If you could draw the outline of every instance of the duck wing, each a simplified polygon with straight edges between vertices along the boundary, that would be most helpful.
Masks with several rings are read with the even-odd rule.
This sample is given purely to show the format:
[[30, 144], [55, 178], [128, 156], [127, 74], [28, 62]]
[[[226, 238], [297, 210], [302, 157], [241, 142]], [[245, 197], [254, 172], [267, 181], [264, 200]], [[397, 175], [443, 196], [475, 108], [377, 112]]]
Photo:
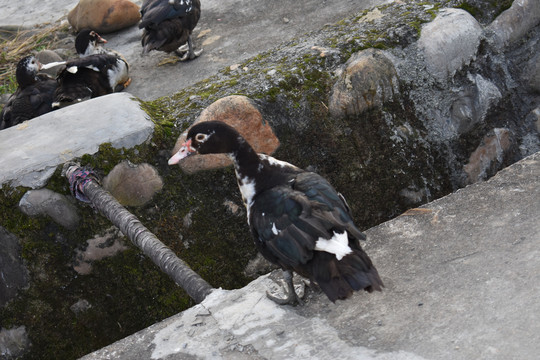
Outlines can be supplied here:
[[271, 261], [279, 264], [286, 268], [294, 268], [311, 260], [319, 239], [331, 239], [338, 233], [343, 234], [345, 230], [355, 240], [365, 239], [364, 234], [354, 225], [347, 208], [339, 195], [327, 181], [317, 174], [307, 172], [299, 174], [285, 185], [272, 188], [264, 191], [256, 196], [250, 210], [250, 226], [258, 247], [262, 254]]

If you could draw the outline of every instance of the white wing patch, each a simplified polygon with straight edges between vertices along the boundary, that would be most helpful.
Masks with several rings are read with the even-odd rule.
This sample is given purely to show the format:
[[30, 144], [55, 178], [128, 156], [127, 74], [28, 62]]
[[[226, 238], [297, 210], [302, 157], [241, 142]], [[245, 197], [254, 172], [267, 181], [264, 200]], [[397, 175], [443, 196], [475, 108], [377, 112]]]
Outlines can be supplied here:
[[280, 230], [278, 230], [274, 222], [272, 225], [272, 231], [274, 235], [278, 235], [280, 232]]
[[352, 253], [352, 249], [348, 245], [348, 235], [345, 230], [342, 234], [335, 232], [333, 237], [329, 239], [319, 238], [315, 245], [315, 250], [323, 251], [334, 254], [339, 261], [345, 256]]

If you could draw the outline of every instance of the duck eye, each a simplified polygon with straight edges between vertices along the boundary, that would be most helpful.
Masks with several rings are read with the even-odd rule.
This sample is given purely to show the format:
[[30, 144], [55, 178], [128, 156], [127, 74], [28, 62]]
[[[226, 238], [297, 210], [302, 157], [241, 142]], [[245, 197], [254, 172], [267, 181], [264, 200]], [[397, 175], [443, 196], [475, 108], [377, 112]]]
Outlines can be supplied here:
[[200, 133], [198, 134], [197, 134], [195, 138], [197, 142], [202, 142], [206, 140], [208, 136], [205, 134]]

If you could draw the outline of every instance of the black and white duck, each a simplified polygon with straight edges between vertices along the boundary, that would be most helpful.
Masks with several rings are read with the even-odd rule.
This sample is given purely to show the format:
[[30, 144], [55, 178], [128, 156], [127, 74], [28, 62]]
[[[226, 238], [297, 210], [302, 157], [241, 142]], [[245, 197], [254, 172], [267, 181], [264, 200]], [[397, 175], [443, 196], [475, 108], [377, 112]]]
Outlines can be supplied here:
[[107, 42], [93, 30], [83, 30], [78, 35], [75, 42], [76, 48], [79, 58], [67, 61], [63, 70], [57, 75], [58, 87], [54, 97], [53, 108], [59, 108], [89, 99], [124, 90], [131, 82], [129, 75], [129, 65], [122, 55], [112, 50], [105, 49], [100, 45]]
[[145, 0], [141, 8], [141, 21], [139, 25], [139, 29], [144, 29], [141, 41], [143, 48], [143, 54], [153, 50], [160, 50], [168, 53], [173, 52], [180, 56], [181, 61], [193, 59], [201, 54], [203, 49], [195, 51], [193, 46], [192, 33], [200, 18], [201, 10], [201, 5], [199, 0]]
[[273, 300], [281, 304], [303, 303], [294, 290], [292, 279], [293, 271], [317, 283], [331, 301], [348, 298], [354, 291], [363, 290], [370, 292], [376, 290], [381, 291], [383, 284], [375, 267], [359, 244], [366, 236], [354, 225], [347, 202], [324, 178], [315, 173], [306, 171], [288, 163], [263, 154], [257, 154], [245, 139], [234, 129], [225, 123], [217, 121], [208, 121], [194, 125], [189, 131], [185, 142], [178, 152], [170, 158], [169, 165], [175, 164], [193, 154], [225, 153], [233, 160], [238, 184], [247, 212], [248, 222], [257, 248], [266, 259], [282, 268], [288, 287], [288, 296], [283, 300], [266, 294]]
[[18, 62], [16, 70], [16, 79], [18, 83], [18, 87], [14, 94], [9, 98], [7, 103], [0, 113], [0, 129], [4, 129], [18, 124], [22, 122], [44, 114], [53, 110], [52, 105], [55, 91], [57, 87], [57, 82], [45, 74], [37, 74], [43, 65], [33, 56], [26, 56]]
[[107, 49], [103, 48], [102, 44], [107, 43], [107, 40], [101, 37], [98, 33], [93, 30], [89, 29], [82, 29], [77, 35], [75, 41], [75, 48], [79, 57], [83, 57], [91, 55], [99, 54], [108, 53]]

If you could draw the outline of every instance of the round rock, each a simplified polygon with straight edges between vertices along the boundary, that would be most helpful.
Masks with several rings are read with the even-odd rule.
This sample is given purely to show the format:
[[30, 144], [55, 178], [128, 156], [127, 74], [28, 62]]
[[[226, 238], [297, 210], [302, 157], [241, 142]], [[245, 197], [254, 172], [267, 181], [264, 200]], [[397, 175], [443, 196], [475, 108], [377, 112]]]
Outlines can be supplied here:
[[103, 180], [103, 187], [113, 195], [122, 205], [131, 206], [141, 206], [149, 202], [156, 193], [161, 190], [163, 186], [163, 182], [157, 171], [154, 167], [147, 163], [139, 164], [134, 164], [128, 161], [124, 161], [114, 167], [110, 172]]
[[383, 103], [391, 99], [399, 93], [397, 73], [392, 63], [380, 50], [372, 49], [368, 49], [355, 54], [346, 62], [346, 67], [334, 85], [329, 102], [329, 109], [331, 114], [336, 117], [341, 117], [349, 115], [357, 115], [369, 109], [382, 106]]
[[[58, 62], [63, 61], [62, 57], [59, 56], [55, 51], [49, 50], [42, 50], [36, 54], [36, 57], [39, 62], [43, 64], [46, 64], [54, 62]], [[57, 66], [47, 69], [40, 71], [54, 77], [56, 77], [58, 70], [64, 66], [62, 65], [57, 65]]]
[[434, 77], [441, 81], [446, 80], [448, 76], [452, 76], [464, 65], [469, 63], [475, 57], [482, 35], [482, 28], [475, 18], [466, 11], [459, 9], [443, 9], [432, 22], [425, 24], [422, 28], [420, 39], [418, 41], [418, 46], [425, 60], [427, 69]]

